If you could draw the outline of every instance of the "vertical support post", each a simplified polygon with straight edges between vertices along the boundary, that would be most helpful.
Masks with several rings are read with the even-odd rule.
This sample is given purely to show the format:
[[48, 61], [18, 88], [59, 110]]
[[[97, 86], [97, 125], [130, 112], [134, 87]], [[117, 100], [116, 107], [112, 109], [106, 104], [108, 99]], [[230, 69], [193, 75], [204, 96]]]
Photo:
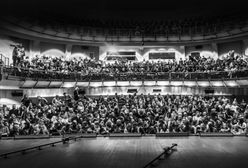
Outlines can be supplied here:
[[37, 55], [40, 55], [41, 54], [40, 47], [40, 41], [36, 40], [34, 40], [30, 42], [30, 54], [29, 61], [31, 61], [31, 59]]
[[212, 46], [213, 58], [216, 59], [218, 58], [218, 48], [217, 43], [212, 43]]
[[72, 44], [66, 44], [65, 51], [65, 59], [67, 60], [71, 57], [72, 51]]
[[242, 42], [242, 55], [244, 55], [248, 56], [248, 39], [244, 39]]

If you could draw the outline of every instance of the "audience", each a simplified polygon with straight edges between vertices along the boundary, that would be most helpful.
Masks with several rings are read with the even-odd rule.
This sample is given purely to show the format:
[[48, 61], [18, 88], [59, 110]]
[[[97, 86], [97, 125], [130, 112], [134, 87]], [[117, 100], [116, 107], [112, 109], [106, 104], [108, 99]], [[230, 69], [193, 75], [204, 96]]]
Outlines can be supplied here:
[[[55, 96], [50, 103], [46, 98], [38, 96], [35, 102], [26, 95], [22, 98], [20, 108], [15, 105], [11, 108], [4, 106], [0, 110], [0, 135], [4, 136], [25, 135], [54, 134], [79, 133], [95, 133], [99, 134], [118, 133], [132, 133], [151, 134], [169, 132], [189, 132], [195, 134], [203, 132], [230, 132], [234, 134], [241, 134], [247, 132], [248, 124], [248, 104], [245, 102], [238, 103], [236, 99], [232, 100], [225, 97], [207, 97], [196, 95], [192, 96], [156, 95], [130, 95], [126, 96], [122, 95], [93, 97], [86, 97], [77, 87], [74, 92], [74, 96], [64, 93], [62, 97]], [[133, 74], [137, 73], [141, 74], [167, 72], [183, 72], [186, 74], [190, 72], [214, 72], [225, 71], [232, 72], [248, 69], [247, 60], [240, 56], [235, 56], [232, 50], [228, 55], [220, 59], [206, 58], [191, 58], [187, 60], [183, 60], [168, 62], [134, 62], [118, 61], [112, 64], [95, 60], [83, 59], [76, 59], [66, 60], [62, 58], [42, 56], [37, 56], [30, 61], [24, 60], [17, 63], [18, 68], [22, 73], [22, 69], [29, 69], [29, 74], [39, 69], [42, 73], [55, 72], [59, 72], [63, 74], [79, 73], [83, 76], [101, 73], [113, 75], [122, 73], [127, 74]]]
[[211, 58], [207, 58], [203, 57], [195, 58], [190, 57], [189, 59], [184, 60], [180, 59], [178, 62], [174, 61], [168, 62], [164, 62], [160, 61], [156, 62], [147, 61], [139, 62], [117, 61], [111, 64], [106, 62], [87, 59], [78, 59], [74, 58], [70, 60], [66, 60], [63, 58], [43, 56], [37, 56], [30, 61], [23, 61], [19, 69], [22, 73], [22, 68], [29, 69], [28, 73], [32, 74], [36, 70], [40, 70], [40, 74], [41, 73], [46, 76], [50, 72], [54, 72], [66, 75], [76, 73], [82, 76], [102, 74], [109, 74], [116, 75], [121, 73], [126, 74], [134, 74], [139, 73], [144, 74], [151, 73], [174, 72], [182, 72], [186, 75], [191, 72], [202, 72], [207, 73], [214, 72], [218, 72], [222, 71], [229, 72], [229, 76], [231, 77], [232, 73], [248, 69], [248, 63], [246, 59], [238, 55], [234, 56], [234, 51], [230, 51], [228, 55], [222, 58], [215, 59]]
[[[134, 35], [139, 36], [147, 36], [152, 37], [153, 35], [162, 36], [167, 36], [173, 35], [175, 36], [182, 35], [180, 36], [193, 34], [204, 35], [215, 34], [219, 32], [225, 32], [230, 30], [230, 26], [233, 29], [245, 26], [242, 23], [246, 22], [247, 18], [243, 16], [232, 14], [231, 16], [219, 17], [214, 17], [208, 18], [200, 16], [190, 18], [171, 20], [158, 20], [154, 19], [150, 20], [134, 20], [130, 19], [126, 20], [112, 20], [106, 19], [102, 20], [94, 19], [78, 18], [80, 17], [73, 18], [71, 17], [66, 19], [64, 15], [60, 21], [58, 16], [54, 16], [51, 14], [48, 16], [55, 19], [48, 20], [46, 16], [45, 18], [38, 13], [33, 13], [32, 16], [26, 17], [19, 16], [18, 18], [24, 22], [43, 28], [48, 28], [56, 32], [69, 33], [74, 32], [78, 34], [94, 35], [107, 36], [129, 36], [133, 37]], [[60, 29], [63, 27], [65, 29]]]
[[237, 134], [247, 133], [248, 123], [248, 104], [245, 102], [238, 103], [236, 99], [232, 100], [225, 97], [207, 97], [195, 95], [194, 96], [156, 95], [123, 95], [92, 97], [88, 97], [80, 95], [76, 95], [76, 100], [71, 96], [65, 93], [62, 97], [57, 96], [53, 98], [52, 103], [48, 102], [45, 98], [39, 97], [33, 102], [25, 95], [21, 105], [17, 108], [15, 105], [10, 109], [5, 106], [0, 110], [0, 134], [3, 136], [26, 135], [53, 134], [80, 133], [95, 133], [99, 134], [118, 133], [135, 133], [148, 134], [176, 132], [187, 132], [197, 134], [203, 132], [221, 132]]

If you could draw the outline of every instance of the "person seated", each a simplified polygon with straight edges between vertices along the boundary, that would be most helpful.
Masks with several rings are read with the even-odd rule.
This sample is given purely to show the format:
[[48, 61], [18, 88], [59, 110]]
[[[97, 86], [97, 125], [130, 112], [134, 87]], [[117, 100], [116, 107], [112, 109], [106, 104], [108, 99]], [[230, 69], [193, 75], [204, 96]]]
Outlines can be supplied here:
[[59, 106], [62, 105], [62, 102], [58, 95], [56, 95], [52, 100], [52, 104], [55, 106]]
[[32, 103], [31, 99], [25, 94], [24, 94], [22, 99], [21, 100], [22, 104], [27, 107], [29, 107]]
[[6, 122], [2, 123], [0, 123], [0, 137], [8, 137], [10, 135], [10, 131], [8, 125], [8, 123]]
[[[197, 134], [203, 132], [231, 132], [235, 134], [242, 134], [247, 132], [248, 106], [243, 100], [240, 104], [236, 99], [232, 100], [225, 97], [184, 96], [162, 95], [139, 95], [135, 94], [126, 96], [117, 94], [113, 97], [107, 96], [103, 96], [96, 98], [92, 98], [88, 97], [77, 101], [66, 93], [62, 102], [57, 94], [50, 103], [37, 96], [39, 106], [30, 104], [27, 108], [24, 104], [28, 105], [28, 103], [24, 103], [19, 107], [13, 106], [9, 111], [7, 107], [2, 108], [0, 112], [0, 123], [6, 123], [6, 126], [1, 125], [1, 132], [7, 133], [8, 136], [19, 135], [25, 135], [34, 134], [36, 135], [53, 133], [57, 134], [74, 133], [80, 132], [85, 133], [95, 133], [99, 134], [118, 133], [136, 133], [147, 134], [151, 133], [190, 132]], [[26, 100], [28, 96], [24, 96]]]
[[43, 98], [45, 97], [38, 96], [37, 99], [37, 105], [41, 107], [42, 107], [48, 103], [47, 99]]

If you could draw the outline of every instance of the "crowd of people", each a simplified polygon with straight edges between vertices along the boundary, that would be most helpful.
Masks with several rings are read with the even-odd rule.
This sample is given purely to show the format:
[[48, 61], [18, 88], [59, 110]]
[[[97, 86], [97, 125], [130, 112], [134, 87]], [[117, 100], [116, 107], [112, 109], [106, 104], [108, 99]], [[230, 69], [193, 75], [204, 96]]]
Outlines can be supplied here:
[[[150, 35], [173, 35], [206, 34], [216, 33], [230, 28], [230, 25], [235, 26], [239, 25], [247, 19], [245, 17], [232, 15], [232, 16], [206, 18], [202, 17], [182, 19], [172, 20], [154, 20], [156, 19], [148, 20], [110, 20], [89, 19], [83, 18], [72, 18], [70, 15], [70, 18], [58, 16], [49, 16], [54, 19], [49, 20], [38, 14], [34, 16], [25, 17], [21, 17], [20, 20], [24, 20], [28, 23], [35, 24], [38, 26], [43, 27], [45, 24], [56, 32], [61, 31], [61, 27], [67, 27], [63, 31], [70, 33], [73, 32], [81, 33], [91, 35], [107, 35], [116, 36], [121, 34], [126, 36], [131, 35], [141, 36]], [[60, 18], [64, 18], [61, 21]], [[73, 24], [75, 26], [69, 26]]]
[[229, 99], [225, 97], [207, 97], [196, 95], [159, 95], [117, 95], [111, 96], [89, 97], [80, 93], [77, 87], [73, 96], [66, 93], [61, 97], [55, 96], [50, 103], [46, 98], [38, 97], [34, 101], [24, 94], [20, 108], [13, 105], [12, 109], [5, 106], [0, 110], [0, 135], [4, 136], [25, 135], [56, 134], [58, 135], [70, 133], [94, 133], [98, 134], [119, 133], [137, 133], [146, 134], [187, 132], [195, 134], [206, 132], [220, 132], [238, 134], [246, 133], [248, 126], [248, 104], [244, 101], [238, 103], [236, 99]]
[[23, 61], [20, 67], [28, 69], [31, 71], [34, 70], [40, 70], [46, 72], [59, 72], [65, 74], [76, 73], [80, 73], [81, 75], [100, 74], [108, 74], [131, 73], [140, 73], [147, 74], [145, 73], [176, 72], [181, 72], [185, 73], [196, 72], [212, 72], [227, 71], [232, 72], [246, 70], [248, 69], [248, 60], [242, 56], [236, 55], [235, 56], [234, 51], [230, 51], [229, 54], [222, 58], [214, 59], [215, 58], [195, 57], [190, 57], [189, 59], [176, 61], [176, 60], [164, 62], [165, 61], [150, 62], [152, 61], [134, 62], [126, 61], [124, 60], [113, 63], [107, 63], [103, 61], [97, 61], [94, 59], [78, 59], [74, 58], [69, 60], [63, 58], [44, 56], [46, 55], [40, 56], [40, 55], [35, 57], [30, 61]]

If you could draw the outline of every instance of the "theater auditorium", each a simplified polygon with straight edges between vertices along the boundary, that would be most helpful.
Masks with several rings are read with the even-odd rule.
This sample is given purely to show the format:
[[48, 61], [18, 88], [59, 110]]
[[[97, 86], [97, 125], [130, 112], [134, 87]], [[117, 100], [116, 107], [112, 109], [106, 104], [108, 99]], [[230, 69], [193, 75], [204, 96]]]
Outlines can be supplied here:
[[0, 21], [0, 168], [34, 167], [39, 168], [69, 168], [145, 168], [154, 167], [183, 168], [187, 167], [196, 168], [219, 168], [246, 167], [248, 152], [248, 18], [246, 5], [242, 1], [236, 0], [231, 3], [211, 0], [158, 0], [152, 1], [130, 0], [72, 0], [68, 1], [58, 0], [10, 0], [1, 2]]

